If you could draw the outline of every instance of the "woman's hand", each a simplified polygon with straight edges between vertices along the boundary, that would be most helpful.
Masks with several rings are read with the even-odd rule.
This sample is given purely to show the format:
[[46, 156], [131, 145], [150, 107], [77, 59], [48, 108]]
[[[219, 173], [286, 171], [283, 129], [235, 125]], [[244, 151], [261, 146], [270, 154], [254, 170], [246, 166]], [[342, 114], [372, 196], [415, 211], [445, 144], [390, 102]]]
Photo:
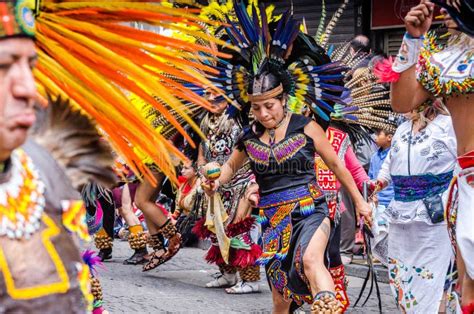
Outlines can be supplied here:
[[247, 198], [251, 207], [257, 207], [259, 202], [260, 197], [259, 196], [259, 188], [258, 184], [254, 183], [250, 185], [249, 185], [247, 189], [245, 197]]
[[434, 4], [427, 0], [421, 0], [419, 5], [412, 8], [407, 14], [404, 20], [405, 22], [406, 31], [413, 37], [418, 38], [425, 34], [429, 29], [431, 25], [433, 20]]
[[377, 207], [379, 202], [377, 194], [372, 194], [374, 195], [369, 196], [369, 203], [373, 203], [375, 206], [376, 207]]
[[374, 179], [376, 180], [371, 180], [367, 181], [368, 192], [368, 196], [371, 197], [380, 191], [384, 189], [386, 185], [383, 181], [379, 179]]
[[205, 180], [202, 184], [201, 182], [201, 186], [206, 195], [211, 196], [213, 196], [217, 190], [219, 188], [220, 184], [219, 180], [212, 181], [210, 180]]
[[372, 206], [365, 201], [362, 200], [355, 204], [355, 208], [357, 216], [357, 221], [359, 221], [361, 216], [364, 218], [366, 224], [370, 227], [372, 226]]

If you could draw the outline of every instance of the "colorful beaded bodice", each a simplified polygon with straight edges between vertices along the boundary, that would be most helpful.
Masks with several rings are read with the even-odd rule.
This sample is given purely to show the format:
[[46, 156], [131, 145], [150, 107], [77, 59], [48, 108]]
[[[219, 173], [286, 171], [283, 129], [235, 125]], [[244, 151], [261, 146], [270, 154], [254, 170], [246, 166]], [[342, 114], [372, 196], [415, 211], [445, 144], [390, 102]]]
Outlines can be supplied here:
[[289, 186], [297, 186], [315, 180], [314, 163], [314, 144], [311, 138], [304, 134], [304, 127], [312, 120], [300, 115], [292, 114], [284, 139], [273, 145], [269, 145], [261, 141], [257, 135], [253, 132], [249, 132], [243, 139], [243, 147], [248, 155], [253, 172], [260, 187], [260, 193], [263, 194], [286, 188]]
[[417, 65], [417, 79], [422, 85], [436, 97], [448, 97], [452, 95], [458, 95], [470, 93], [474, 92], [474, 39], [464, 34], [452, 35], [446, 47], [438, 45], [436, 36], [430, 34], [425, 39], [424, 46], [421, 50], [418, 64]]

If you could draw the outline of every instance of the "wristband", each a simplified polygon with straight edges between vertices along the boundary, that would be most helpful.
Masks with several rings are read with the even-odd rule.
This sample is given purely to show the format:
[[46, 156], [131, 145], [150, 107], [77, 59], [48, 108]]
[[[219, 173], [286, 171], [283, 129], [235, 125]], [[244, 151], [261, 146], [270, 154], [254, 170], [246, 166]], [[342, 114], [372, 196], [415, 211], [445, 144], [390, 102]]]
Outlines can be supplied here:
[[392, 70], [395, 72], [400, 73], [406, 70], [412, 66], [417, 63], [418, 57], [420, 53], [421, 48], [423, 45], [424, 37], [422, 36], [418, 38], [414, 38], [409, 34], [405, 32], [401, 46], [398, 53], [392, 66]]

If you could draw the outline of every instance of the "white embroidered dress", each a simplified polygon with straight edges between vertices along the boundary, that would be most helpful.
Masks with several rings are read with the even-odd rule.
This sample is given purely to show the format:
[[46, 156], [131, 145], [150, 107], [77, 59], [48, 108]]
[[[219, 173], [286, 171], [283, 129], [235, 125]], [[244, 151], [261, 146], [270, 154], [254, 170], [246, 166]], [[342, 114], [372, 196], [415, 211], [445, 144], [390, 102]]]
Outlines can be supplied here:
[[[389, 276], [391, 288], [396, 300], [406, 313], [437, 313], [442, 298], [445, 279], [453, 255], [447, 230], [446, 222], [432, 223], [423, 200], [406, 201], [399, 198], [391, 201], [386, 210], [389, 221], [388, 252]], [[385, 161], [378, 177], [391, 183], [393, 176], [414, 176], [430, 174], [437, 175], [452, 172], [456, 162], [456, 141], [450, 116], [439, 115], [422, 130], [416, 134], [412, 134], [412, 122], [408, 121], [399, 126], [393, 138], [391, 150]], [[443, 203], [446, 204], [447, 189], [442, 193]]]

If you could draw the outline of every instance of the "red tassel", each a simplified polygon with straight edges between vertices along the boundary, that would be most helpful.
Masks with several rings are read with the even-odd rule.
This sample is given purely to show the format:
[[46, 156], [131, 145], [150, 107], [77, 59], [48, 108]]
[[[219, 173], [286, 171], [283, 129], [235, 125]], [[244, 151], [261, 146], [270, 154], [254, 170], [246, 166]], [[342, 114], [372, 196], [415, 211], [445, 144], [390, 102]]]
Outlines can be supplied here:
[[226, 231], [226, 232], [229, 237], [233, 237], [240, 234], [250, 231], [250, 230], [255, 222], [256, 219], [253, 217], [248, 217], [237, 223], [232, 223], [227, 226]]
[[377, 62], [374, 66], [373, 70], [373, 74], [378, 78], [378, 82], [381, 83], [391, 83], [396, 82], [398, 81], [400, 77], [400, 73], [395, 72], [392, 68], [393, 63], [393, 59], [391, 56], [387, 59], [383, 59]]
[[209, 238], [212, 234], [212, 232], [208, 230], [208, 228], [204, 225], [206, 220], [205, 217], [203, 217], [195, 223], [195, 225], [192, 229], [192, 233], [194, 233], [199, 239], [203, 240]]
[[463, 306], [462, 307], [462, 313], [465, 314], [473, 314], [474, 312], [474, 302], [471, 302], [470, 304]]
[[250, 250], [238, 249], [239, 250], [231, 249], [231, 253], [230, 264], [235, 267], [241, 268], [245, 268], [250, 266], [254, 266], [257, 260], [262, 254], [262, 250], [260, 246], [256, 244], [252, 244]]
[[205, 260], [210, 264], [222, 265], [225, 264], [225, 261], [224, 261], [219, 248], [217, 245], [211, 245], [211, 246], [207, 253], [205, 257]]

